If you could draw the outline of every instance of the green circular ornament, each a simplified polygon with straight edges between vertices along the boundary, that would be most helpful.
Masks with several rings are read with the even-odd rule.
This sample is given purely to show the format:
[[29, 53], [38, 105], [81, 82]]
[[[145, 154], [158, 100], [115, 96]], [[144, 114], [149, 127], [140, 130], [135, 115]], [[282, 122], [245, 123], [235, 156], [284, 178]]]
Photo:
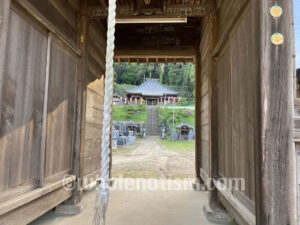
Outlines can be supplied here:
[[283, 9], [279, 6], [273, 6], [270, 10], [270, 14], [275, 18], [279, 18], [282, 14], [283, 13]]
[[283, 44], [284, 40], [284, 36], [280, 33], [274, 33], [271, 38], [271, 42], [275, 45], [278, 45], [276, 46]]

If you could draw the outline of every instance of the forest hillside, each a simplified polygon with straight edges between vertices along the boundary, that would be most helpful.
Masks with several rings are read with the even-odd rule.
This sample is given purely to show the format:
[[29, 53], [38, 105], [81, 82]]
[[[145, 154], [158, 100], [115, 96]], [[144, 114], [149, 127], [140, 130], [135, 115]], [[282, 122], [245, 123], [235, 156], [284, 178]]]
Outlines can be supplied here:
[[114, 87], [114, 92], [124, 97], [126, 89], [130, 89], [143, 83], [147, 77], [148, 78], [159, 79], [161, 83], [170, 88], [180, 93], [181, 98], [184, 98], [190, 104], [194, 104], [195, 100], [195, 66], [191, 63], [187, 63], [185, 66], [183, 63], [162, 65], [164, 64], [151, 64], [148, 66], [145, 64], [141, 64], [131, 63], [133, 64], [122, 63], [121, 65], [115, 64], [114, 69], [115, 70], [114, 79], [115, 84]]

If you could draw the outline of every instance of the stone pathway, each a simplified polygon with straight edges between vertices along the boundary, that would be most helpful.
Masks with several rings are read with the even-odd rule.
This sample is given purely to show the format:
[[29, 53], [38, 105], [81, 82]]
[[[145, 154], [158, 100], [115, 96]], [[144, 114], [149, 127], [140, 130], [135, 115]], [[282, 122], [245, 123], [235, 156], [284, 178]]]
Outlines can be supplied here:
[[[203, 207], [208, 201], [208, 195], [206, 192], [192, 191], [193, 190], [167, 191], [159, 189], [155, 191], [133, 191], [117, 190], [111, 191], [106, 225], [212, 225], [212, 223], [208, 222], [204, 216], [203, 211]], [[92, 221], [94, 209], [94, 204], [96, 197], [96, 190], [85, 192], [81, 204], [84, 209], [79, 215], [73, 216], [63, 216], [51, 211], [30, 224], [31, 225], [92, 225]]]

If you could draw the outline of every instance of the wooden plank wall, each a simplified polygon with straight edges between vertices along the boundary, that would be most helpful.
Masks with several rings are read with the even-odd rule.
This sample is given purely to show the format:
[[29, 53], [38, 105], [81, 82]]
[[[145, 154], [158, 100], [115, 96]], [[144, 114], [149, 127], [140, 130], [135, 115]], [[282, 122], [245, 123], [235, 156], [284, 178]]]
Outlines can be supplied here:
[[[255, 60], [257, 56], [254, 46], [255, 46], [253, 32], [249, 32], [253, 20], [252, 11], [249, 3], [246, 8], [242, 8], [242, 2], [234, 1], [227, 2], [219, 1], [217, 15], [219, 27], [219, 38], [218, 43], [223, 42], [222, 46], [219, 46], [216, 64], [217, 68], [218, 86], [218, 119], [219, 123], [218, 132], [218, 168], [220, 177], [229, 178], [243, 178], [245, 181], [245, 191], [238, 187], [234, 187], [230, 190], [233, 198], [235, 198], [243, 204], [251, 213], [255, 214], [255, 170], [254, 153], [256, 141], [257, 114], [256, 105], [258, 100], [255, 96], [255, 91], [258, 87], [254, 84], [256, 73], [250, 68], [255, 67]], [[231, 27], [223, 21], [228, 23], [231, 19]], [[223, 28], [227, 26], [227, 30]], [[240, 11], [240, 13], [235, 12]]]
[[77, 70], [77, 57], [73, 54], [56, 39], [53, 39], [51, 46], [50, 71], [49, 82], [49, 92], [48, 97], [47, 118], [46, 158], [45, 169], [45, 177], [52, 182], [56, 181], [62, 178], [66, 173], [70, 173], [72, 166], [72, 153], [74, 141], [75, 119], [75, 102], [76, 92]]
[[23, 2], [36, 10], [40, 14], [44, 21], [46, 21], [60, 34], [69, 42], [75, 46], [79, 46], [78, 37], [78, 31], [79, 17], [78, 17], [80, 10], [80, 0], [67, 0], [63, 1], [59, 0], [24, 0]]
[[[8, 38], [5, 65], [5, 71], [3, 79], [3, 89], [0, 95], [2, 99], [0, 133], [0, 191], [14, 188], [23, 184], [18, 193], [30, 190], [36, 186], [35, 184], [38, 178], [38, 165], [42, 126], [45, 75], [47, 44], [47, 32], [39, 26], [34, 26], [17, 14], [14, 10], [10, 10]], [[12, 196], [5, 195], [5, 192], [0, 192], [0, 202]], [[11, 193], [15, 193], [13, 189]]]
[[[256, 55], [254, 45], [255, 47], [253, 33], [248, 32], [252, 22], [251, 8], [249, 6], [231, 31], [227, 44], [222, 53], [218, 58], [218, 77], [220, 81], [219, 88], [219, 119], [220, 123], [219, 134], [219, 166], [220, 175], [227, 177], [233, 177], [244, 178], [246, 182], [246, 187], [245, 191], [237, 190], [232, 193], [249, 208], [254, 214], [255, 210], [254, 202], [255, 200], [255, 177], [254, 158], [256, 115], [255, 103], [254, 92], [256, 89], [254, 82], [256, 74], [251, 69], [254, 65]], [[231, 14], [230, 10], [226, 13]], [[235, 11], [235, 8], [230, 9]]]
[[218, 169], [219, 177], [230, 178], [245, 178], [245, 190], [235, 189], [230, 190], [231, 196], [247, 207], [249, 211], [255, 214], [255, 180], [254, 153], [256, 141], [255, 130], [257, 126], [257, 116], [255, 92], [258, 88], [254, 82], [255, 73], [251, 69], [254, 65], [256, 57], [254, 38], [251, 30], [253, 18], [250, 4], [246, 5], [244, 1], [219, 0], [217, 3], [217, 13], [218, 35], [216, 48], [210, 51], [210, 30], [208, 17], [202, 21], [200, 50], [201, 60], [202, 96], [201, 112], [202, 126], [202, 145], [201, 152], [202, 168], [209, 177], [210, 147], [209, 143], [212, 138], [209, 136], [211, 127], [210, 122], [210, 85], [211, 75], [209, 70], [211, 55], [213, 53], [216, 60], [217, 85], [218, 91], [218, 118], [212, 118], [218, 121]]
[[210, 168], [209, 164], [210, 160], [210, 119], [209, 115], [210, 111], [210, 98], [209, 79], [209, 75], [211, 54], [209, 46], [210, 46], [209, 41], [210, 43], [209, 36], [209, 17], [205, 17], [202, 22], [201, 35], [200, 51], [201, 79], [200, 78], [201, 84], [201, 131], [200, 129], [201, 137], [201, 161], [202, 171], [207, 174], [202, 174], [202, 178], [205, 180], [206, 178], [203, 176], [210, 176], [209, 172]]
[[104, 78], [105, 64], [106, 42], [106, 29], [101, 21], [90, 20], [89, 24], [88, 33], [88, 79], [86, 109], [85, 138], [84, 161], [84, 168], [83, 170], [84, 176], [91, 180], [87, 181], [88, 183], [98, 175], [100, 174], [101, 160], [101, 146], [102, 126], [103, 114], [104, 92]]
[[[48, 99], [47, 112], [46, 147], [45, 168], [46, 182], [54, 182], [61, 179], [63, 175], [71, 171], [72, 166], [73, 152], [75, 113], [75, 106], [78, 57], [65, 43], [71, 40], [66, 39], [64, 43], [60, 41], [53, 35], [50, 52], [50, 60], [49, 93], [45, 92], [48, 38], [50, 25], [59, 29], [60, 25], [53, 17], [61, 12], [60, 20], [68, 21], [68, 27], [72, 22], [75, 35], [73, 40], [74, 46], [77, 42], [77, 15], [72, 17], [61, 10], [69, 8], [69, 13], [76, 14], [77, 10], [74, 6], [80, 2], [79, 0], [69, 1], [63, 4], [64, 9], [60, 7], [60, 1], [51, 1], [52, 7], [49, 1], [30, 1], [24, 0], [20, 5], [15, 1], [11, 6], [8, 27], [8, 35], [6, 49], [4, 73], [0, 80], [2, 84], [0, 96], [1, 109], [0, 132], [0, 202], [4, 201], [30, 191], [38, 187], [42, 169], [41, 164], [42, 138], [43, 114], [45, 95], [49, 94]], [[36, 18], [43, 18], [48, 16], [48, 20], [41, 21]], [[41, 13], [41, 17], [37, 17], [37, 12]], [[27, 10], [23, 9], [25, 3]], [[47, 11], [47, 7], [52, 10]], [[50, 16], [50, 12], [55, 13]], [[65, 30], [61, 28], [61, 33]], [[31, 11], [32, 7], [36, 9]]]

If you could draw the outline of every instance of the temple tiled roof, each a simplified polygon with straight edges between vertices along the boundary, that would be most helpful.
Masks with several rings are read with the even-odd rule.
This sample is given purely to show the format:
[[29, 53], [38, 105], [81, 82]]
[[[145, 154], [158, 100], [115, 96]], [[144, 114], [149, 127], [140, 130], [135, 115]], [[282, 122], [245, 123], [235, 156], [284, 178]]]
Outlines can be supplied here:
[[167, 96], [175, 96], [179, 95], [179, 93], [166, 87], [159, 82], [158, 80], [154, 79], [149, 79], [144, 83], [142, 84], [137, 87], [126, 91], [127, 94], [138, 94], [144, 96], [160, 96], [162, 97], [166, 95]]

